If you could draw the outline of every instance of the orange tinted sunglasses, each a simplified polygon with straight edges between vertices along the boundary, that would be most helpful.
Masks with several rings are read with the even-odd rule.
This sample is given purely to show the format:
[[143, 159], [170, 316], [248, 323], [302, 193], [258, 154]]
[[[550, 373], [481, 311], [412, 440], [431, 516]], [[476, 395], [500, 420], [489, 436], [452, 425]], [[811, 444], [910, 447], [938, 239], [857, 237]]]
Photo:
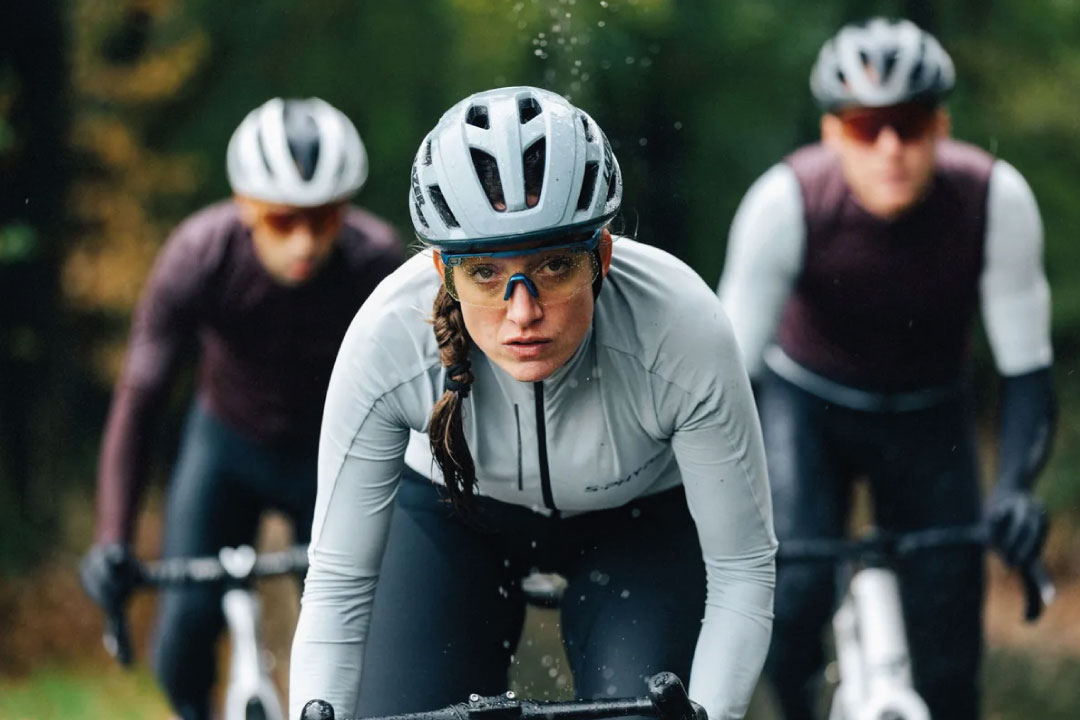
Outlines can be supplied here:
[[929, 132], [936, 114], [937, 107], [923, 103], [909, 103], [879, 108], [861, 108], [839, 113], [845, 135], [853, 140], [865, 144], [874, 144], [884, 127], [891, 127], [903, 142], [910, 142], [921, 139]]
[[282, 210], [276, 209], [263, 212], [261, 219], [270, 229], [278, 233], [285, 234], [291, 232], [301, 224], [305, 224], [313, 233], [318, 234], [330, 228], [339, 218], [344, 207], [344, 203], [334, 203], [310, 208], [293, 208]]

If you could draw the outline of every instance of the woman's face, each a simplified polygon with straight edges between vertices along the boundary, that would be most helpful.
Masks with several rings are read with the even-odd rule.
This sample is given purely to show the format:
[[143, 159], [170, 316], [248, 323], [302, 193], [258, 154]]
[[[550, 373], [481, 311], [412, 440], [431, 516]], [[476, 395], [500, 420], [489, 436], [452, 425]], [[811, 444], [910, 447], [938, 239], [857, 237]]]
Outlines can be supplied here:
[[[562, 302], [541, 304], [540, 300], [531, 295], [523, 282], [515, 282], [509, 300], [497, 307], [461, 303], [464, 322], [473, 341], [489, 359], [515, 379], [522, 382], [534, 382], [544, 380], [566, 363], [578, 349], [592, 323], [594, 306], [591, 284]], [[610, 233], [605, 228], [600, 242], [601, 272], [606, 275], [610, 266], [612, 250]], [[439, 254], [435, 253], [435, 265], [444, 281], [446, 269]], [[523, 268], [529, 256], [521, 256]]]

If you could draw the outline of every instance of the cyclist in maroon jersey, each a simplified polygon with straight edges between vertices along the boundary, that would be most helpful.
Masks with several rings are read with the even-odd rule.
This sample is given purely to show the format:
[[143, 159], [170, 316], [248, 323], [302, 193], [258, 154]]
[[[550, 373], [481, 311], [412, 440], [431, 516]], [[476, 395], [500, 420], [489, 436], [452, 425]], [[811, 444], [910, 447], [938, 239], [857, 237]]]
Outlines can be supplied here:
[[[96, 538], [81, 567], [82, 582], [92, 597], [103, 602], [123, 595], [132, 564], [133, 521], [145, 479], [153, 433], [185, 347], [197, 339], [201, 352], [196, 392], [168, 490], [162, 555], [169, 557], [213, 555], [221, 547], [253, 542], [261, 511], [277, 508], [292, 520], [298, 543], [309, 539], [315, 495], [317, 440], [324, 396], [338, 347], [353, 316], [376, 285], [403, 261], [403, 249], [394, 229], [376, 216], [347, 203], [367, 179], [366, 153], [354, 125], [339, 111], [319, 99], [285, 100], [274, 98], [251, 112], [234, 132], [228, 148], [227, 166], [234, 197], [198, 212], [181, 223], [163, 247], [134, 316], [125, 368], [117, 383], [105, 431], [99, 463]], [[214, 643], [223, 625], [219, 590], [199, 586], [165, 591], [161, 599], [154, 648], [154, 667], [177, 714], [184, 720], [210, 718], [209, 692], [215, 676]]]
[[[822, 49], [811, 75], [811, 88], [822, 109], [822, 143], [801, 148], [768, 171], [748, 191], [733, 222], [720, 295], [757, 388], [772, 490], [778, 540], [841, 536], [847, 528], [852, 481], [868, 478], [877, 525], [895, 532], [989, 520], [992, 543], [1009, 565], [1024, 565], [1038, 555], [1046, 535], [1046, 511], [1030, 492], [1047, 454], [1054, 418], [1049, 292], [1042, 264], [1042, 226], [1034, 197], [1023, 177], [1011, 165], [977, 148], [949, 139], [949, 118], [941, 103], [955, 82], [952, 62], [937, 40], [908, 21], [872, 20], [843, 27]], [[973, 720], [978, 716], [977, 680], [981, 646], [982, 556], [976, 549], [943, 549], [910, 558], [899, 567], [916, 686], [936, 719]], [[813, 717], [815, 682], [822, 661], [821, 634], [834, 606], [835, 588], [831, 566], [778, 564], [773, 638], [766, 667], [788, 720]], [[986, 503], [980, 500], [967, 379], [973, 323], [979, 311], [1002, 382], [999, 458], [995, 486]]]

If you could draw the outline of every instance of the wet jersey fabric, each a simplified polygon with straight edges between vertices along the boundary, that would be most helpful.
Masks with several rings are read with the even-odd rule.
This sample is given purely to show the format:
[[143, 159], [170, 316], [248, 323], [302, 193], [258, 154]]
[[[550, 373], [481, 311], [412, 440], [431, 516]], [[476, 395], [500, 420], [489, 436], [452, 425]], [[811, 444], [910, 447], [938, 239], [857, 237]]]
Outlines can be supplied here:
[[[748, 192], [733, 223], [727, 262], [719, 291], [751, 371], [756, 373], [769, 357], [764, 350], [774, 337], [780, 351], [799, 367], [842, 386], [889, 394], [936, 388], [959, 382], [967, 363], [976, 309], [980, 309], [996, 364], [1003, 375], [1023, 374], [1050, 364], [1049, 293], [1041, 262], [1042, 226], [1031, 189], [1014, 168], [967, 144], [942, 140], [938, 150], [938, 165], [927, 196], [916, 208], [891, 222], [875, 218], [858, 205], [843, 179], [838, 158], [819, 144], [801, 149], [765, 174]], [[770, 367], [796, 383], [815, 391], [782, 364], [770, 362]], [[828, 398], [846, 405], [842, 397]]]
[[[487, 498], [562, 517], [619, 507], [632, 500], [683, 485], [705, 563], [707, 595], [690, 681], [691, 694], [715, 719], [742, 717], [763, 663], [771, 627], [775, 545], [763, 447], [749, 383], [728, 323], [715, 296], [690, 268], [660, 250], [620, 238], [596, 305], [593, 326], [575, 355], [549, 378], [537, 383], [516, 382], [474, 348], [470, 358], [475, 379], [464, 405], [464, 429], [476, 465], [479, 491]], [[429, 257], [417, 256], [383, 282], [357, 315], [344, 341], [328, 390], [319, 454], [319, 488], [309, 554], [311, 563], [293, 648], [290, 699], [291, 717], [311, 698], [325, 698], [347, 716], [356, 707], [364, 648], [394, 500], [412, 432], [419, 438], [409, 453], [409, 466], [439, 481], [422, 446], [432, 407], [442, 394], [444, 373], [428, 317], [440, 282]]]
[[209, 412], [244, 436], [264, 444], [314, 452], [319, 418], [336, 351], [354, 314], [379, 281], [402, 263], [403, 250], [392, 228], [366, 211], [350, 207], [332, 255], [310, 282], [294, 288], [281, 285], [267, 273], [255, 255], [251, 237], [233, 202], [224, 202], [200, 211], [179, 226], [163, 247], [134, 316], [125, 368], [116, 386], [99, 465], [99, 528], [114, 540], [130, 536], [132, 492], [144, 478], [155, 419], [186, 346], [197, 340], [201, 351], [196, 395]]

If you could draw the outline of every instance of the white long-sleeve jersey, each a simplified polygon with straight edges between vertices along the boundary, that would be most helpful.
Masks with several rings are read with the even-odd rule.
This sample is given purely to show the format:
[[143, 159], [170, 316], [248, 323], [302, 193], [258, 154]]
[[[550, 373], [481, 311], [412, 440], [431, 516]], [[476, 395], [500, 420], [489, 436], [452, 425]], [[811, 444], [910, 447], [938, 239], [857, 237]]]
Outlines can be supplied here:
[[[593, 326], [571, 361], [541, 383], [518, 383], [474, 349], [470, 358], [475, 381], [464, 404], [464, 429], [476, 466], [479, 493], [507, 503], [573, 514], [614, 507], [683, 483], [706, 565], [707, 598], [690, 681], [690, 694], [716, 720], [742, 717], [764, 662], [771, 630], [776, 547], [762, 438], [749, 383], [728, 322], [714, 293], [690, 268], [663, 251], [620, 238], [596, 305]], [[328, 390], [319, 451], [318, 492], [302, 608], [293, 646], [289, 717], [297, 717], [306, 701], [321, 697], [347, 717], [356, 706], [365, 640], [400, 472], [407, 454], [410, 467], [440, 482], [426, 447], [429, 416], [443, 389], [444, 373], [429, 318], [440, 280], [428, 257], [416, 256], [385, 280], [360, 310], [344, 339]], [[537, 441], [540, 429], [546, 436], [546, 466]]]

